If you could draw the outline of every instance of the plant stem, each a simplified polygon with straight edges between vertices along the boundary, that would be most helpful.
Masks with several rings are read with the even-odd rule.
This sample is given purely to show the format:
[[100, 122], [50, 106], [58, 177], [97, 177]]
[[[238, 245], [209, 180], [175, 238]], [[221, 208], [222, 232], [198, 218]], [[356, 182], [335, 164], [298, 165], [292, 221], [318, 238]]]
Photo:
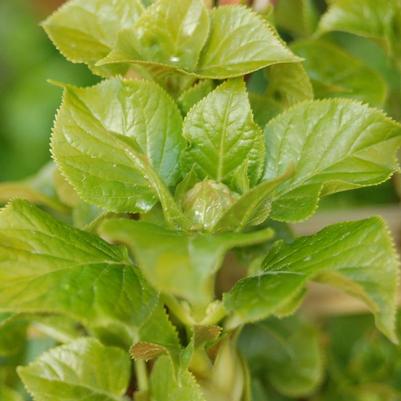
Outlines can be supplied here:
[[147, 370], [145, 361], [141, 360], [136, 360], [135, 363], [135, 367], [137, 380], [138, 390], [142, 392], [146, 392], [149, 388]]

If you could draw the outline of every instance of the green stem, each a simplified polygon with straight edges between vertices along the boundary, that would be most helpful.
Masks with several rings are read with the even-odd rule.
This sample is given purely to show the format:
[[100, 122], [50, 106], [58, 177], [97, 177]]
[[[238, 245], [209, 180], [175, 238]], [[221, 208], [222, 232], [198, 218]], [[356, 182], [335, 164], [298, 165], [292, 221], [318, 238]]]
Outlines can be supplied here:
[[137, 380], [138, 390], [142, 392], [147, 392], [149, 389], [148, 376], [145, 361], [141, 360], [136, 360], [135, 363], [135, 367]]

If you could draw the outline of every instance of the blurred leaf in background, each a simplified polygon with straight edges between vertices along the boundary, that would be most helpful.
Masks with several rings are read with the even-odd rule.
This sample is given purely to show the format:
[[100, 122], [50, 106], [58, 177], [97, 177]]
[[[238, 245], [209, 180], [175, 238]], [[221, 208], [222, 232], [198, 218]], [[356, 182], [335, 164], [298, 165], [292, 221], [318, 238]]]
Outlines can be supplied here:
[[48, 141], [55, 112], [60, 103], [61, 95], [60, 89], [50, 85], [46, 80], [51, 79], [82, 85], [94, 83], [95, 79], [84, 66], [71, 64], [64, 60], [48, 40], [39, 23], [61, 1], [39, 0], [0, 0], [0, 41], [1, 45], [0, 62], [0, 181], [20, 179], [37, 171], [49, 158]]

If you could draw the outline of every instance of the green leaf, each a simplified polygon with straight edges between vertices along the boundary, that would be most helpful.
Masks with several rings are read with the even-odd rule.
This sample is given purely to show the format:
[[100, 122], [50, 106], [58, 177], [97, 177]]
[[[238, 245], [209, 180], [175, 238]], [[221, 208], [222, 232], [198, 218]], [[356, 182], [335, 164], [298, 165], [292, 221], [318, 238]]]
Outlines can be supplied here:
[[333, 44], [320, 40], [297, 41], [292, 47], [293, 51], [305, 59], [305, 67], [313, 83], [316, 97], [320, 98], [331, 97], [348, 97], [360, 100], [370, 104], [380, 106], [384, 103], [387, 93], [387, 87], [385, 82], [379, 74], [351, 55]]
[[356, 0], [352, 1], [344, 0], [339, 0], [334, 2], [320, 20], [319, 28], [319, 32], [322, 33], [333, 31], [343, 31], [369, 38], [376, 40], [389, 52], [393, 52], [399, 45], [399, 31], [401, 24], [400, 16], [401, 14], [401, 7], [398, 0], [387, 0], [383, 1], [369, 0]]
[[[118, 79], [112, 79], [90, 88], [83, 88], [66, 87], [62, 106], [57, 117], [52, 138], [52, 152], [62, 172], [84, 200], [110, 211], [119, 212], [143, 212], [149, 210], [156, 202], [157, 197], [163, 197], [168, 190], [162, 186], [174, 186], [179, 178], [178, 162], [181, 150], [184, 146], [181, 134], [181, 117], [177, 107], [169, 96], [154, 83], [143, 81], [125, 81]], [[103, 102], [109, 98], [112, 102]]]
[[[209, 28], [209, 18], [202, 0], [186, 0], [180, 3], [167, 0], [160, 0], [146, 10], [142, 16], [132, 28], [121, 32], [118, 42], [114, 50], [106, 57], [97, 64], [100, 65], [121, 64], [127, 63], [147, 65], [155, 65], [164, 69], [174, 69], [179, 72], [200, 78], [221, 79], [238, 77], [272, 64], [296, 62], [300, 60], [282, 42], [267, 23], [255, 13], [244, 7], [236, 6], [215, 8], [210, 13], [210, 33]], [[184, 23], [189, 33], [185, 35]]]
[[84, 0], [70, 0], [44, 21], [42, 25], [53, 43], [68, 60], [75, 63], [86, 63], [98, 75], [109, 75], [123, 72], [125, 68], [95, 67], [95, 64], [109, 53], [116, 43], [118, 34], [122, 29], [130, 27], [140, 16], [143, 10], [143, 6], [139, 0], [93, 0], [89, 2]]
[[135, 329], [141, 325], [152, 311], [157, 302], [157, 296], [142, 278], [138, 270], [132, 267], [124, 249], [110, 245], [96, 236], [78, 230], [60, 222], [25, 201], [14, 201], [0, 212], [0, 311], [36, 313], [61, 313], [78, 320], [88, 327], [120, 327], [132, 338], [135, 334]]
[[249, 226], [255, 226], [263, 223], [268, 217], [270, 213], [273, 194], [276, 187], [291, 176], [292, 171], [290, 170], [282, 176], [272, 181], [264, 181], [243, 195], [227, 209], [221, 215], [214, 227], [214, 231], [240, 231]]
[[323, 355], [320, 345], [320, 334], [314, 326], [296, 317], [280, 320], [274, 319], [247, 326], [243, 329], [239, 342], [239, 348], [249, 363], [253, 378], [258, 377], [263, 381], [268, 380], [280, 393], [292, 397], [304, 397], [313, 392], [320, 383], [323, 375]]
[[249, 398], [245, 395], [246, 377], [246, 367], [236, 347], [236, 342], [228, 336], [220, 342], [213, 365], [206, 374], [207, 378], [201, 381], [201, 386], [207, 400], [216, 401], [214, 400], [249, 401]]
[[255, 121], [261, 126], [265, 126], [268, 121], [279, 113], [301, 101], [312, 100], [314, 96], [312, 84], [305, 69], [301, 63], [291, 63], [287, 64], [280, 64], [271, 66], [263, 71], [264, 77], [267, 81], [267, 87], [262, 93], [250, 92], [250, 100], [255, 117]]
[[167, 0], [158, 0], [144, 11], [142, 15], [135, 24], [120, 35], [119, 45], [129, 46], [130, 53], [135, 54], [138, 61], [167, 65], [190, 71], [194, 70], [198, 61], [200, 53], [207, 39], [209, 30], [209, 16], [203, 0], [182, 0], [178, 2]]
[[178, 101], [180, 108], [185, 116], [193, 106], [200, 101], [206, 96], [214, 89], [214, 85], [212, 80], [201, 80], [195, 85], [191, 87], [181, 94]]
[[262, 172], [264, 154], [263, 135], [259, 127], [254, 123], [252, 113], [248, 99], [245, 85], [241, 79], [225, 82], [192, 108], [184, 120], [183, 134], [189, 143], [183, 158], [183, 163], [187, 170], [193, 167], [198, 176], [202, 178], [207, 178], [230, 185], [238, 167], [244, 160], [248, 160], [248, 174], [250, 181], [253, 185], [258, 181]]
[[53, 185], [59, 199], [66, 205], [73, 208], [79, 205], [81, 201], [78, 195], [74, 189], [64, 177], [57, 168], [53, 175]]
[[176, 366], [178, 366], [181, 351], [181, 347], [176, 329], [171, 323], [163, 306], [162, 305], [158, 305], [146, 322], [139, 330], [138, 341], [134, 343], [130, 350], [133, 358], [137, 360], [149, 360], [163, 354], [168, 354], [172, 359]]
[[315, 7], [313, 0], [281, 0], [274, 5], [274, 21], [277, 26], [292, 34], [294, 37], [303, 37], [312, 35], [316, 27], [318, 19], [318, 13]]
[[210, 180], [205, 180], [198, 183], [191, 189], [187, 192], [182, 202], [182, 206], [185, 214], [191, 222], [191, 230], [197, 230], [213, 231], [216, 224], [222, 216], [235, 202], [238, 195], [230, 191], [228, 187], [223, 184]]
[[268, 82], [268, 86], [266, 95], [269, 96], [280, 105], [283, 110], [299, 102], [307, 100], [312, 100], [314, 96], [312, 85], [303, 64], [299, 63], [291, 63], [289, 64], [280, 64], [269, 67], [265, 71]]
[[231, 248], [261, 243], [272, 237], [272, 230], [268, 229], [259, 232], [240, 234], [224, 234], [218, 235], [195, 233], [189, 233], [167, 230], [162, 227], [143, 222], [124, 219], [111, 219], [104, 222], [99, 230], [106, 239], [126, 243], [135, 256], [138, 265], [149, 282], [159, 291], [185, 298], [195, 305], [205, 306], [213, 300], [214, 287], [213, 277], [220, 267], [226, 252]]
[[111, 347], [106, 347], [96, 340], [87, 338], [82, 338], [69, 344], [55, 348], [44, 354], [37, 360], [25, 367], [18, 368], [18, 372], [23, 382], [35, 399], [42, 401], [71, 401], [79, 400], [114, 401], [122, 400], [128, 386], [130, 377], [130, 361], [128, 355], [120, 349]]
[[209, 37], [205, 47], [202, 52], [197, 72], [199, 76], [217, 79], [224, 79], [244, 75], [270, 65], [281, 63], [289, 63], [301, 60], [289, 51], [278, 36], [273, 30], [270, 25], [255, 13], [244, 7], [236, 6], [216, 7], [211, 12], [211, 28]]
[[189, 400], [194, 401], [206, 401], [194, 377], [188, 370], [182, 369], [176, 374], [174, 367], [170, 359], [166, 356], [161, 356], [156, 362], [152, 370], [150, 382], [150, 389], [151, 399], [155, 401], [185, 401]]
[[262, 127], [266, 125], [268, 121], [283, 111], [282, 106], [270, 96], [266, 96], [264, 93], [249, 92], [249, 98], [254, 116], [255, 121], [258, 125]]
[[397, 167], [395, 155], [401, 143], [401, 125], [385, 116], [382, 112], [353, 101], [335, 99], [302, 103], [284, 112], [269, 122], [265, 127], [266, 151], [265, 180], [271, 180], [284, 173], [288, 166], [293, 166], [295, 170], [294, 176], [278, 187], [275, 193], [271, 217], [281, 221], [299, 221], [307, 218], [315, 211], [320, 196], [350, 189], [378, 184], [388, 179]]
[[374, 315], [377, 327], [387, 336], [394, 341], [396, 340], [395, 327], [395, 319], [398, 278], [398, 262], [388, 230], [381, 218], [374, 218], [353, 222], [336, 224], [328, 227], [313, 236], [302, 237], [289, 244], [279, 241], [267, 255], [263, 263], [263, 270], [256, 276], [240, 280], [224, 298], [226, 308], [235, 313], [237, 322], [255, 321], [276, 314], [278, 310], [292, 303], [303, 290], [309, 281], [316, 280], [331, 284], [350, 293], [365, 302]]

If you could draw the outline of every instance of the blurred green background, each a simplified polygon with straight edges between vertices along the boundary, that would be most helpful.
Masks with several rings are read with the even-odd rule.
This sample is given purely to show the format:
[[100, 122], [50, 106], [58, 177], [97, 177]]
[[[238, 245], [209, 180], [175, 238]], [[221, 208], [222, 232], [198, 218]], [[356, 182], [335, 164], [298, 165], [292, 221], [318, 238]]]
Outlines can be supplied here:
[[61, 90], [49, 84], [46, 80], [51, 79], [82, 85], [93, 83], [95, 79], [83, 65], [75, 65], [68, 62], [60, 55], [51, 43], [39, 25], [40, 21], [62, 2], [59, 0], [0, 0], [0, 161], [0, 181], [20, 179], [34, 173], [49, 160], [48, 142], [54, 115], [61, 101]]

